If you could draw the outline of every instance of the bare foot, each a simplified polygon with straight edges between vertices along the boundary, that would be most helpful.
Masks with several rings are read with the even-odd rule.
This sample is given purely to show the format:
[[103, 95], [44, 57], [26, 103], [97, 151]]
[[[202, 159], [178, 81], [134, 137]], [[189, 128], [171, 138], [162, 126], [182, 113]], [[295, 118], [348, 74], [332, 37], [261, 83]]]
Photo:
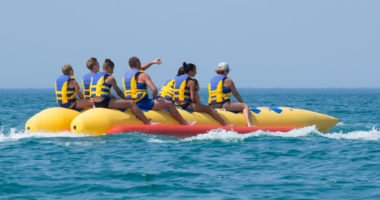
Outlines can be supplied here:
[[188, 126], [193, 126], [198, 122], [194, 121], [191, 121], [186, 124]]
[[155, 122], [150, 120], [147, 125], [158, 125], [160, 123]]
[[250, 125], [252, 124], [248, 125], [246, 126], [248, 127], [254, 127], [254, 125]]

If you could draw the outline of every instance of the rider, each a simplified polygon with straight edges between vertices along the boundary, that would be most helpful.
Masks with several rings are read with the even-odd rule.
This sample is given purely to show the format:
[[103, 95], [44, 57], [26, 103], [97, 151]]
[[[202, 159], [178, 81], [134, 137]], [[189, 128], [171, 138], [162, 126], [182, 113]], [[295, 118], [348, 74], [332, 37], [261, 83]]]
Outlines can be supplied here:
[[202, 104], [199, 100], [199, 85], [197, 80], [193, 78], [196, 74], [196, 66], [193, 64], [184, 62], [183, 65], [185, 74], [176, 77], [174, 87], [174, 95], [173, 99], [176, 105], [181, 108], [187, 110], [193, 110], [197, 112], [204, 112], [209, 114], [217, 121], [224, 126], [228, 125], [220, 116], [216, 111], [211, 108], [207, 106]]
[[[74, 78], [74, 71], [71, 65], [67, 64], [62, 67], [62, 71], [63, 75], [62, 75], [56, 80], [55, 85], [56, 100], [61, 107], [72, 109], [80, 111], [85, 108], [92, 107], [93, 105], [92, 101], [90, 100], [85, 100], [82, 93], [81, 94], [79, 85]], [[79, 101], [76, 97], [77, 94], [79, 98]]]
[[[153, 82], [148, 74], [143, 71], [141, 67], [141, 63], [138, 57], [131, 57], [129, 60], [129, 65], [131, 70], [126, 72], [123, 78], [124, 92], [127, 99], [132, 99], [137, 105], [140, 109], [149, 110], [161, 110], [167, 108], [172, 116], [174, 118], [178, 121], [183, 125], [194, 125], [196, 122], [188, 122], [180, 115], [178, 111], [173, 104], [159, 101], [155, 100], [157, 96], [157, 89]], [[161, 62], [160, 57], [148, 63], [149, 67], [154, 64], [160, 64]], [[148, 88], [152, 91], [153, 99], [149, 99], [147, 88]]]
[[[169, 103], [173, 103], [173, 88], [175, 80], [175, 77], [174, 77], [171, 79], [167, 80], [163, 86], [162, 87], [160, 91], [157, 99], [160, 101], [163, 101]], [[178, 76], [185, 74], [183, 66], [178, 69], [177, 77]]]
[[[226, 63], [222, 62], [217, 66], [216, 71], [217, 75], [213, 77], [210, 81], [208, 85], [208, 94], [209, 96], [208, 100], [208, 104], [213, 108], [222, 108], [228, 111], [239, 112], [243, 112], [244, 116], [245, 116], [248, 128], [252, 126], [251, 119], [250, 109], [247, 104], [243, 102], [243, 100], [237, 90], [232, 79], [226, 76], [230, 73], [230, 66]], [[240, 103], [234, 103], [230, 101], [231, 92]]]
[[[110, 59], [106, 59], [103, 65], [103, 72], [94, 73], [92, 77], [91, 88], [91, 95], [93, 99], [95, 107], [109, 108], [114, 109], [125, 109], [130, 108], [133, 113], [142, 121], [146, 124], [156, 124], [146, 118], [142, 111], [138, 108], [134, 102], [130, 100], [126, 100], [124, 95], [117, 85], [116, 81], [112, 75], [114, 68], [114, 63]], [[111, 90], [112, 86], [116, 92], [121, 99], [117, 99], [111, 95]], [[94, 65], [94, 71], [99, 71], [99, 65]]]
[[[90, 88], [91, 80], [92, 76], [98, 72], [99, 72], [99, 64], [96, 58], [94, 57], [90, 57], [86, 64], [86, 65], [90, 72], [84, 75], [82, 80], [82, 84], [84, 97], [86, 99], [91, 99], [91, 86]], [[97, 67], [94, 66], [98, 65], [97, 66]]]

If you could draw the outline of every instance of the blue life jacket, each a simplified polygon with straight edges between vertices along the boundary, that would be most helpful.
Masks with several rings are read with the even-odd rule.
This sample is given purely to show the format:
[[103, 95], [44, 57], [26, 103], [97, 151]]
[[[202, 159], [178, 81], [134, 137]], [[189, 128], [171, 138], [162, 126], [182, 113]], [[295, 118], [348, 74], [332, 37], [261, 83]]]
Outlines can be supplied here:
[[127, 99], [131, 99], [135, 102], [138, 102], [145, 98], [148, 98], [147, 85], [142, 83], [138, 83], [137, 81], [137, 77], [140, 73], [144, 73], [145, 72], [135, 69], [134, 70], [128, 71], [124, 74], [123, 81], [124, 94]]
[[92, 75], [95, 73], [88, 73], [84, 75], [82, 81], [82, 86], [83, 90], [84, 98], [89, 100], [89, 99], [93, 98], [91, 96], [91, 81]]
[[92, 78], [91, 87], [91, 97], [102, 97], [106, 99], [112, 98], [111, 97], [111, 89], [112, 85], [109, 84], [104, 81], [111, 75], [105, 72], [99, 72], [94, 74], [93, 74]]
[[75, 80], [74, 77], [70, 77], [69, 75], [62, 75], [58, 77], [55, 83], [55, 88], [56, 100], [59, 105], [63, 107], [70, 108], [72, 107], [76, 101], [75, 94], [75, 88], [69, 88], [69, 80]]
[[221, 103], [230, 102], [231, 91], [229, 88], [223, 87], [223, 85], [224, 81], [227, 77], [228, 76], [219, 74], [219, 75], [214, 76], [210, 81], [208, 85], [208, 96], [209, 96], [208, 100], [208, 104], [214, 104]]
[[187, 87], [188, 80], [190, 80], [190, 77], [187, 75], [189, 74], [185, 74], [175, 77], [174, 90], [174, 92], [173, 101], [178, 102], [192, 102], [191, 100], [190, 93], [190, 89], [191, 88]]

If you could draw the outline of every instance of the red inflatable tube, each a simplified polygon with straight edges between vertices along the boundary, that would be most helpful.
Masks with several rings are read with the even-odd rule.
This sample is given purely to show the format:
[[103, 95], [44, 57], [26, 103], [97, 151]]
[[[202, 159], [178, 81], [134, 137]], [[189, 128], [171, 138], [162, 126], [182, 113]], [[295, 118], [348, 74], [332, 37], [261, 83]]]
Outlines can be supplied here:
[[170, 125], [124, 125], [122, 126], [118, 126], [113, 128], [106, 133], [109, 134], [118, 133], [137, 132], [149, 134], [158, 135], [173, 136], [183, 138], [194, 136], [200, 134], [206, 133], [211, 130], [218, 129], [222, 129], [228, 131], [233, 131], [241, 134], [245, 134], [260, 130], [274, 132], [288, 132], [296, 127], [248, 127], [238, 126], [234, 127], [214, 126], [192, 126]]

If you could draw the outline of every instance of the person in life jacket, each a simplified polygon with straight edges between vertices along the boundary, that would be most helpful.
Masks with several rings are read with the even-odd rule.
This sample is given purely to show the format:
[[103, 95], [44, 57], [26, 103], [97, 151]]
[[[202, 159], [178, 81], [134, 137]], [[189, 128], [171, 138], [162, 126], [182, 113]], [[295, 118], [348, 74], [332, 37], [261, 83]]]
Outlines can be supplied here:
[[[92, 99], [91, 94], [91, 80], [92, 76], [98, 72], [99, 72], [99, 64], [96, 58], [94, 57], [90, 57], [92, 58], [89, 58], [86, 64], [86, 66], [90, 71], [90, 72], [84, 75], [82, 79], [82, 85], [84, 97], [86, 99]], [[151, 66], [149, 65], [143, 65], [142, 68], [144, 70], [148, 69]], [[97, 67], [93, 67], [96, 65], [97, 65]]]
[[[63, 75], [59, 76], [56, 81], [55, 84], [55, 88], [56, 100], [58, 104], [62, 107], [66, 108], [73, 109], [80, 111], [85, 108], [90, 108], [93, 106], [93, 102], [90, 100], [85, 100], [83, 95], [80, 90], [79, 84], [75, 81], [74, 76], [74, 71], [71, 65], [67, 64], [62, 67], [62, 71]], [[79, 98], [78, 100], [76, 97], [77, 95]]]
[[[216, 69], [216, 73], [217, 75], [213, 77], [210, 81], [208, 85], [208, 104], [213, 108], [222, 108], [228, 111], [237, 112], [243, 112], [245, 119], [246, 117], [247, 126], [250, 127], [252, 126], [251, 119], [251, 114], [250, 109], [247, 104], [243, 102], [243, 100], [240, 95], [236, 88], [232, 79], [226, 76], [230, 73], [230, 68], [228, 64], [224, 62], [219, 63]], [[231, 92], [238, 101], [240, 103], [234, 103], [230, 101]]]
[[197, 112], [202, 112], [210, 114], [214, 119], [224, 126], [228, 125], [224, 119], [220, 117], [220, 115], [213, 109], [206, 105], [201, 104], [199, 96], [199, 85], [196, 79], [192, 78], [197, 74], [196, 67], [194, 64], [184, 62], [183, 65], [185, 74], [176, 77], [175, 79], [173, 100], [176, 106], [186, 110], [193, 110]]
[[[86, 66], [90, 71], [90, 72], [84, 75], [82, 79], [82, 85], [84, 97], [86, 99], [92, 99], [91, 94], [91, 80], [92, 76], [98, 72], [99, 72], [99, 64], [96, 58], [94, 57], [92, 57], [87, 61]], [[97, 67], [93, 67], [96, 65], [97, 65]]]
[[[176, 119], [180, 124], [185, 125], [194, 125], [196, 122], [188, 122], [180, 115], [178, 111], [173, 104], [160, 101], [156, 100], [157, 94], [157, 89], [155, 85], [152, 81], [149, 75], [143, 71], [142, 72], [141, 63], [138, 57], [131, 57], [129, 60], [129, 65], [131, 70], [126, 72], [123, 78], [124, 93], [127, 99], [130, 99], [134, 101], [140, 109], [149, 110], [162, 110], [167, 108], [174, 119]], [[162, 59], [158, 58], [144, 65], [146, 66], [150, 66], [154, 64], [160, 64]], [[148, 98], [148, 87], [152, 91], [153, 99]]]
[[[110, 59], [106, 59], [103, 65], [103, 72], [98, 72], [92, 76], [91, 87], [91, 95], [93, 99], [94, 105], [95, 107], [100, 108], [122, 109], [126, 109], [130, 108], [133, 113], [145, 124], [149, 124], [152, 125], [157, 123], [150, 121], [132, 100], [127, 100], [122, 92], [119, 88], [113, 76], [112, 76], [114, 68], [114, 63]], [[116, 99], [111, 93], [111, 88], [114, 88], [118, 96], [123, 99]], [[94, 65], [94, 71], [99, 70], [99, 65]]]
[[[173, 101], [174, 89], [173, 89], [175, 81], [175, 77], [166, 81], [164, 85], [162, 87], [160, 91], [157, 99], [160, 101], [163, 101], [167, 103], [173, 103]], [[178, 69], [177, 77], [178, 76], [185, 74], [183, 66]]]

